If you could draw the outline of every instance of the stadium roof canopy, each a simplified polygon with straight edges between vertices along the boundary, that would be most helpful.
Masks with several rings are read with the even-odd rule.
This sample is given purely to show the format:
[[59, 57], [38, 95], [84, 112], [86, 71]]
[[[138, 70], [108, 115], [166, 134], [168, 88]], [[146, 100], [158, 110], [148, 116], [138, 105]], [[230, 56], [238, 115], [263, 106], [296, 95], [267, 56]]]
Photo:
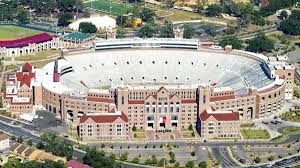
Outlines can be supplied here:
[[90, 22], [96, 26], [98, 30], [99, 29], [105, 29], [112, 28], [116, 27], [116, 20], [108, 16], [95, 16], [97, 17], [93, 17], [80, 19], [70, 24], [69, 27], [70, 29], [78, 31], [80, 23], [83, 22]]
[[52, 36], [47, 33], [42, 33], [40, 34], [39, 34], [27, 37], [20, 39], [14, 40], [0, 41], [0, 47], [12, 48], [28, 46], [30, 44], [37, 43], [41, 43], [47, 41], [52, 40], [53, 36]]

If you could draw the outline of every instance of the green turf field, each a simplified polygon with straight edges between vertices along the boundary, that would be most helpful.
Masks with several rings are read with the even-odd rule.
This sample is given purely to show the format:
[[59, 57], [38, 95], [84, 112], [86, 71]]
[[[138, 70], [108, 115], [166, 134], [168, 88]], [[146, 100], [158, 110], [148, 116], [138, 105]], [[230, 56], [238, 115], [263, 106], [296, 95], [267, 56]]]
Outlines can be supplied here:
[[41, 31], [25, 28], [17, 26], [9, 26], [5, 25], [5, 26], [0, 25], [0, 40], [11, 40], [18, 39], [34, 35], [41, 33], [42, 33]]
[[[131, 4], [126, 4], [120, 3], [120, 1], [115, 0], [111, 0], [111, 11], [113, 15], [121, 15], [132, 11], [133, 7]], [[92, 2], [93, 9], [95, 9], [104, 12], [109, 13], [110, 9], [110, 0], [96, 0]], [[90, 8], [91, 6], [91, 2], [86, 2], [88, 3], [84, 3], [84, 7]]]

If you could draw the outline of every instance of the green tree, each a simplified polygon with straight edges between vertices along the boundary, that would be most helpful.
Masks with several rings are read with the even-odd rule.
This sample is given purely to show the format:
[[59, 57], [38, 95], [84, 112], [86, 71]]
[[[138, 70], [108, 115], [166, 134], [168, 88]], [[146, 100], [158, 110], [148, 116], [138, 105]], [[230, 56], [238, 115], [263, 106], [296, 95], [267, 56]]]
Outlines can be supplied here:
[[268, 158], [269, 161], [271, 161], [275, 160], [275, 156], [274, 155], [270, 155]]
[[154, 20], [155, 14], [154, 10], [149, 8], [142, 8], [139, 13], [139, 15], [143, 22], [147, 22], [152, 21]]
[[17, 19], [19, 23], [24, 23], [22, 24], [27, 23], [28, 23], [29, 19], [29, 12], [25, 10], [20, 10], [17, 15]]
[[254, 159], [255, 163], [260, 163], [261, 162], [261, 158], [258, 156]]
[[94, 168], [120, 168], [121, 166], [120, 164], [115, 161], [116, 157], [112, 155], [108, 156], [107, 157], [103, 151], [97, 151], [96, 148], [87, 148], [86, 151], [86, 153], [82, 160], [83, 160], [83, 163], [88, 165]]
[[201, 161], [199, 164], [199, 168], [207, 168], [207, 164], [206, 161]]
[[156, 33], [156, 29], [154, 24], [150, 23], [145, 24], [143, 27], [140, 28], [139, 33], [139, 37], [143, 38], [147, 37], [148, 38], [154, 37], [155, 33]]
[[195, 162], [193, 161], [188, 161], [186, 164], [186, 168], [195, 168]]
[[184, 38], [191, 39], [194, 35], [194, 30], [192, 26], [187, 24], [185, 26], [184, 24], [184, 29], [183, 36]]
[[246, 49], [247, 51], [256, 52], [270, 52], [273, 48], [274, 50], [274, 45], [272, 41], [267, 37], [266, 37], [264, 33], [258, 33], [258, 35], [254, 38], [248, 41], [247, 44], [248, 42], [248, 47]]
[[26, 145], [32, 146], [33, 143], [31, 139], [26, 142], [28, 144]]
[[45, 134], [41, 136], [41, 138], [45, 143], [45, 150], [48, 152], [50, 152], [57, 156], [66, 157], [69, 161], [72, 157], [73, 153], [73, 145], [71, 141], [64, 139], [59, 138], [54, 134]]
[[79, 31], [83, 33], [88, 34], [86, 33], [92, 34], [97, 32], [97, 28], [93, 23], [89, 22], [81, 22], [79, 25]]
[[208, 5], [208, 1], [206, 0], [197, 0], [197, 3], [193, 6], [193, 10], [198, 13], [201, 14], [202, 14], [202, 12], [206, 7]]
[[293, 10], [291, 15], [290, 15], [288, 19], [285, 20], [280, 23], [280, 28], [285, 34], [294, 35], [300, 35], [300, 28], [299, 30], [300, 24], [300, 11], [298, 10]]
[[6, 91], [6, 83], [4, 79], [2, 83], [1, 91], [4, 92]]
[[61, 13], [60, 15], [59, 13], [58, 20], [58, 26], [62, 26], [63, 27], [67, 26], [72, 22], [70, 22], [72, 18], [73, 20], [73, 15], [70, 13]]
[[173, 38], [174, 36], [173, 26], [172, 22], [168, 21], [165, 21], [165, 22], [160, 32], [160, 37], [169, 38]]
[[164, 5], [165, 6], [169, 8], [173, 8], [175, 4], [176, 0], [164, 0], [162, 1]]
[[137, 156], [133, 158], [131, 162], [137, 164], [140, 162], [140, 158], [141, 157]]
[[125, 152], [121, 155], [120, 160], [122, 161], [126, 161], [128, 158], [128, 154], [130, 153], [127, 152]]
[[19, 143], [22, 143], [23, 141], [23, 139], [20, 135], [17, 139], [18, 144]]
[[120, 15], [118, 16], [117, 16], [116, 20], [116, 24], [119, 26], [123, 27], [124, 25], [125, 27], [128, 19], [128, 16]]
[[125, 38], [126, 33], [127, 33], [125, 29], [121, 27], [120, 27], [118, 28], [117, 29], [116, 34], [116, 38]]
[[284, 20], [288, 18], [288, 12], [286, 10], [282, 10], [279, 16], [280, 19]]
[[193, 129], [193, 125], [191, 123], [188, 128], [191, 132]]
[[213, 5], [209, 5], [207, 9], [206, 15], [211, 17], [214, 16], [219, 16], [223, 11], [223, 9], [221, 5], [217, 4], [211, 4]]
[[192, 155], [193, 157], [196, 155], [195, 151], [192, 151], [191, 153], [191, 157]]
[[163, 166], [167, 165], [167, 160], [165, 158], [161, 158], [161, 160], [160, 158], [157, 164], [158, 167], [165, 167]]
[[179, 168], [180, 167], [180, 163], [178, 161], [174, 164], [174, 168]]
[[228, 45], [231, 45], [233, 49], [241, 49], [242, 47], [242, 43], [244, 43], [235, 36], [227, 36], [225, 37], [219, 42], [219, 46], [222, 46], [223, 48]]

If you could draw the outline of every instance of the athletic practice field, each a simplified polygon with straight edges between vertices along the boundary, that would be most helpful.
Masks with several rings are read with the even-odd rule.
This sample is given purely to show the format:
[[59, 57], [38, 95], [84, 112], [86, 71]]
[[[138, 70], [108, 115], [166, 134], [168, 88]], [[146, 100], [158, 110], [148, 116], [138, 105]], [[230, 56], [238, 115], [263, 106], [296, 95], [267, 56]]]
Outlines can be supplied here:
[[[114, 15], [121, 15], [132, 11], [133, 7], [131, 4], [126, 4], [116, 0], [111, 0], [111, 12]], [[110, 0], [94, 0], [96, 1], [91, 1], [84, 3], [84, 7], [89, 8], [92, 6], [93, 9], [96, 10], [103, 12], [108, 13], [110, 12]]]
[[14, 26], [0, 25], [0, 40], [13, 40], [22, 38], [34, 35], [41, 33], [43, 33], [40, 31], [27, 28], [20, 27], [18, 26]]

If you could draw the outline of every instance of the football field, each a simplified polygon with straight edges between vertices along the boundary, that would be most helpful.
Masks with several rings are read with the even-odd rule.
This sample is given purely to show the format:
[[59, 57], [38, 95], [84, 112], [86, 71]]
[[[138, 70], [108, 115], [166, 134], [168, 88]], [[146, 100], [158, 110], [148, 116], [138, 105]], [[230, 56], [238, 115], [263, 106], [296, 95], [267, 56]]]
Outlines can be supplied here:
[[[86, 2], [83, 4], [85, 8], [91, 8], [91, 7], [95, 10], [102, 11], [100, 12], [110, 13], [110, 9], [111, 11], [111, 14], [116, 15], [121, 15], [127, 13], [129, 13], [133, 10], [133, 6], [130, 4], [123, 3], [119, 1], [115, 0], [96, 0], [94, 1], [90, 1]], [[110, 8], [111, 6], [111, 9]]]
[[43, 32], [40, 31], [27, 28], [20, 27], [18, 26], [4, 25], [0, 25], [0, 40], [13, 40], [22, 38], [38, 34]]

